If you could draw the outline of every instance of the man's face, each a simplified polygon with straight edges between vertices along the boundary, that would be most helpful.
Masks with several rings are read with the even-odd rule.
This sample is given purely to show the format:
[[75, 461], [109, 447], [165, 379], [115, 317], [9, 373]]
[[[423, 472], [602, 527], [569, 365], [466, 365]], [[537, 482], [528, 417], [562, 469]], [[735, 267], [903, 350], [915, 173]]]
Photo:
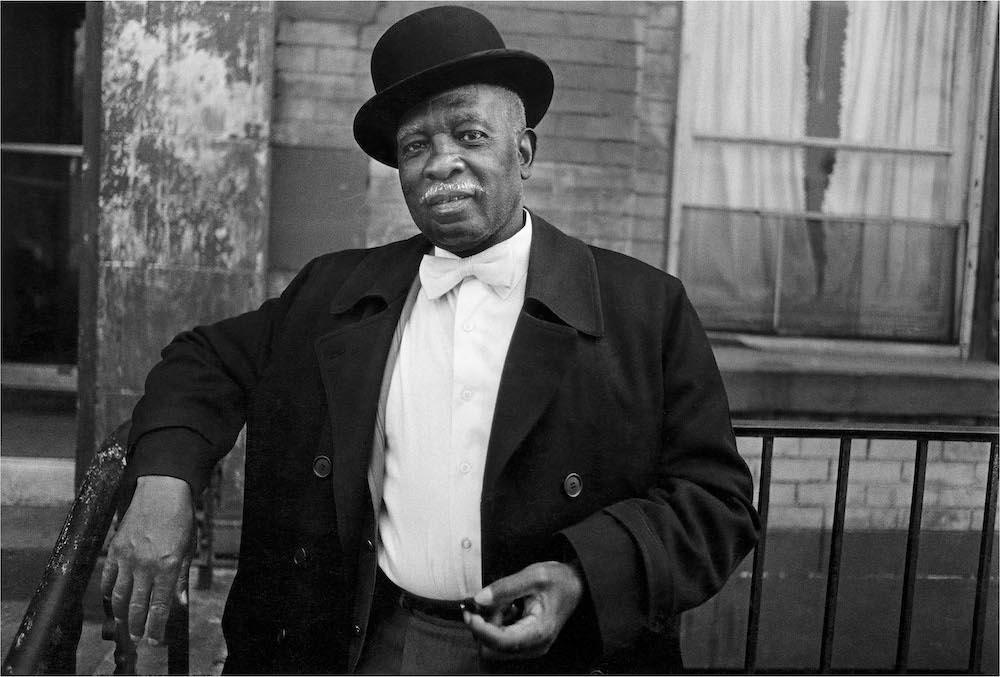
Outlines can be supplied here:
[[508, 238], [519, 230], [522, 224], [522, 181], [530, 176], [534, 147], [534, 131], [523, 128], [523, 121], [518, 120], [509, 97], [516, 96], [503, 89], [488, 85], [468, 85], [449, 90], [420, 103], [405, 114], [397, 132], [397, 154], [401, 187], [407, 206], [417, 226], [433, 244], [461, 256], [474, 254]]

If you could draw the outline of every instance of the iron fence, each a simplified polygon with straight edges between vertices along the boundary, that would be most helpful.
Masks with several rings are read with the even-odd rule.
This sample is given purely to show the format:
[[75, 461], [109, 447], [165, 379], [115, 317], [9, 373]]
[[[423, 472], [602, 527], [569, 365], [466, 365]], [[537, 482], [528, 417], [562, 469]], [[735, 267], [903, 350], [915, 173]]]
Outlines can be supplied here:
[[894, 672], [907, 673], [913, 614], [913, 602], [920, 537], [929, 441], [981, 442], [990, 444], [988, 473], [981, 533], [968, 663], [965, 669], [972, 674], [980, 674], [989, 584], [989, 567], [994, 543], [998, 472], [998, 429], [994, 427], [963, 427], [957, 426], [853, 424], [806, 422], [744, 421], [733, 424], [738, 437], [760, 438], [761, 442], [761, 459], [758, 503], [762, 526], [759, 542], [754, 552], [743, 672], [750, 674], [758, 672], [758, 657], [762, 585], [764, 576], [774, 442], [775, 438], [839, 438], [839, 448], [833, 522], [830, 541], [819, 666], [802, 666], [801, 671], [827, 674], [831, 672], [833, 640], [835, 628], [852, 445], [854, 440], [905, 440], [914, 442], [914, 468]]
[[[971, 674], [980, 674], [990, 579], [989, 567], [994, 543], [998, 485], [998, 428], [992, 427], [856, 424], [759, 421], [738, 421], [733, 426], [738, 437], [761, 439], [761, 458], [758, 504], [763, 529], [753, 559], [743, 673], [758, 673], [761, 603], [765, 564], [774, 442], [776, 438], [839, 438], [839, 449], [833, 523], [830, 542], [819, 665], [800, 667], [793, 672], [831, 673], [831, 669], [852, 445], [854, 440], [906, 440], [914, 442], [914, 468], [894, 672], [907, 673], [913, 615], [913, 603], [928, 455], [929, 441], [981, 442], [990, 444], [987, 483], [985, 494], [968, 662], [964, 669]], [[3, 674], [73, 674], [82, 624], [81, 601], [116, 511], [121, 480], [125, 474], [127, 423], [105, 440], [91, 465], [65, 523], [39, 585], [3, 663]], [[169, 675], [188, 673], [188, 612], [184, 596], [174, 603], [167, 633]], [[108, 607], [103, 637], [115, 641], [115, 674], [135, 674], [136, 650], [125, 629], [116, 627]], [[212, 574], [211, 547], [200, 569], [199, 588], [210, 585]], [[201, 540], [211, 545], [211, 497], [204, 518], [209, 535]]]

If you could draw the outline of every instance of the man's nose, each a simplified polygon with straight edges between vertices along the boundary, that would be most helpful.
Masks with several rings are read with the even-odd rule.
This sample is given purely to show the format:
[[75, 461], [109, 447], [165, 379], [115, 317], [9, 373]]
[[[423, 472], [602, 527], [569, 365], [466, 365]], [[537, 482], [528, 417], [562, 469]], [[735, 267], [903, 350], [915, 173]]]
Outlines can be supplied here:
[[466, 166], [461, 156], [460, 149], [451, 139], [437, 139], [431, 141], [430, 154], [424, 169], [425, 178], [443, 181], [462, 171]]

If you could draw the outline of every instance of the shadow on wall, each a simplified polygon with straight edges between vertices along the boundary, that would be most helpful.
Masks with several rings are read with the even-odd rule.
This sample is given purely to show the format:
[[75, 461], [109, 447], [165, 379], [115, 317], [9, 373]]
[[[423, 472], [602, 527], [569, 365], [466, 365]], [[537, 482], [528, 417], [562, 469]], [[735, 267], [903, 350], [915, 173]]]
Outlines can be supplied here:
[[[895, 531], [849, 531], [845, 533], [832, 658], [833, 671], [890, 671], [894, 667], [907, 532]], [[758, 670], [814, 671], [819, 667], [829, 547], [829, 532], [812, 530], [776, 530], [768, 532], [759, 637]], [[910, 671], [966, 671], [968, 664], [979, 547], [979, 532], [926, 531], [921, 534], [909, 660]], [[718, 596], [682, 617], [682, 640], [687, 669], [720, 670], [743, 668], [752, 557], [748, 557]], [[998, 674], [997, 548], [993, 548], [982, 664], [983, 674]]]

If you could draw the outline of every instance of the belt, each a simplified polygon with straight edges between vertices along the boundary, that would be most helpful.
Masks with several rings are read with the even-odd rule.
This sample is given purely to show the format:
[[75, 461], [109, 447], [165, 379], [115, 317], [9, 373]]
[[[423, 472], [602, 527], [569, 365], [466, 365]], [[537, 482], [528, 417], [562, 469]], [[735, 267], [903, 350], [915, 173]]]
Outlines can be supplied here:
[[463, 613], [466, 609], [471, 611], [475, 609], [475, 604], [471, 598], [464, 600], [438, 600], [418, 596], [401, 589], [388, 578], [379, 567], [377, 572], [376, 589], [379, 597], [391, 599], [400, 606], [411, 611], [418, 611], [424, 614], [440, 619], [457, 622], [463, 622]]

